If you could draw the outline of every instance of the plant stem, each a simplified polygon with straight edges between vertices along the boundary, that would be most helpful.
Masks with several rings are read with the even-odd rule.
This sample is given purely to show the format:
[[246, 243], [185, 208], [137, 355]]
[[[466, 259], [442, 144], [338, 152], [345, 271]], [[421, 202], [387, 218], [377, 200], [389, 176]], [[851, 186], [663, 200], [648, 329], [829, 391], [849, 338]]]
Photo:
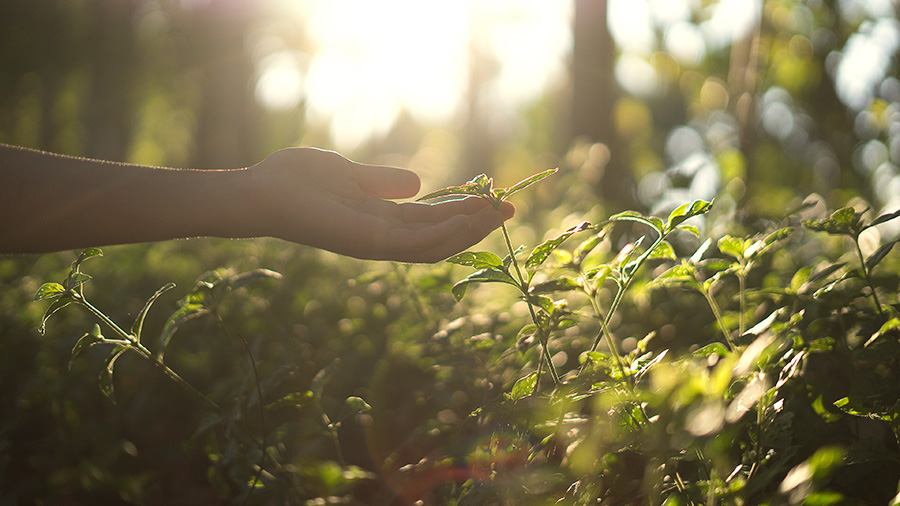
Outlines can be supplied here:
[[519, 287], [523, 294], [533, 322], [537, 329], [538, 337], [541, 343], [543, 360], [539, 361], [536, 381], [533, 392], [535, 393], [539, 390], [541, 371], [541, 362], [546, 361], [548, 370], [555, 384], [559, 383], [560, 379], [549, 353], [548, 342], [548, 337], [544, 328], [541, 324], [534, 309], [533, 305], [528, 298], [528, 284], [525, 279], [519, 266], [511, 241], [508, 230], [504, 223], [501, 228], [510, 257], [519, 283]]
[[164, 374], [200, 399], [212, 410], [217, 414], [221, 414], [221, 410], [219, 406], [205, 395], [184, 379], [173, 370], [153, 356], [152, 352], [137, 340], [135, 336], [125, 331], [100, 310], [91, 304], [81, 294], [73, 294], [73, 298], [75, 302], [82, 305], [117, 334], [124, 338], [128, 343], [130, 349], [134, 350], [140, 355], [162, 370]]
[[870, 288], [873, 301], [877, 313], [881, 315], [883, 311], [874, 286], [871, 280], [870, 273], [865, 261], [864, 256], [861, 250], [857, 235], [857, 237], [854, 237], [854, 245], [861, 264], [861, 268], [866, 282]]
[[[607, 344], [623, 378], [627, 380], [630, 387], [633, 387], [632, 378], [626, 371], [623, 360], [618, 351], [616, 343], [613, 339], [609, 328], [608, 323], [602, 314], [599, 304], [596, 300], [596, 294], [590, 292], [588, 296], [591, 301], [595, 314], [597, 315], [601, 325], [601, 335], [607, 340]], [[595, 351], [596, 346], [590, 350]]]
[[712, 310], [719, 326], [725, 338], [725, 341], [731, 351], [733, 351], [736, 347], [732, 339], [728, 328], [722, 316], [721, 311], [710, 290], [703, 287], [702, 282], [700, 282], [700, 291], [706, 299]]
[[740, 309], [739, 318], [739, 332], [738, 337], [743, 336], [746, 330], [745, 316], [746, 296], [745, 290], [746, 286], [746, 266], [742, 266], [738, 276], [739, 282], [739, 305]]

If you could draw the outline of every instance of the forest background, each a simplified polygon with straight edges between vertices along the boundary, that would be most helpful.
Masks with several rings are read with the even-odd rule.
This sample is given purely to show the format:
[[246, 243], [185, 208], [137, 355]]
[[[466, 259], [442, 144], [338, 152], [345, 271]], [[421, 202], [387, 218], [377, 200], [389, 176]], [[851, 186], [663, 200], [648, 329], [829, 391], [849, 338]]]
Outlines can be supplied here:
[[[317, 2], [309, 0], [4, 0], [0, 13], [0, 142], [74, 155], [174, 167], [239, 167], [255, 163], [277, 148], [300, 145], [335, 149], [358, 161], [406, 166], [422, 175], [425, 190], [458, 183], [484, 172], [504, 185], [553, 166], [562, 173], [521, 195], [512, 242], [533, 245], [585, 219], [597, 222], [626, 208], [661, 217], [684, 202], [715, 199], [715, 206], [700, 228], [705, 236], [763, 231], [806, 200], [821, 214], [850, 204], [878, 215], [900, 208], [900, 81], [897, 77], [900, 24], [896, 2], [853, 0], [577, 0], [569, 2]], [[416, 463], [446, 441], [434, 434], [460, 427], [470, 413], [509, 388], [516, 375], [509, 371], [478, 376], [483, 345], [472, 344], [472, 355], [427, 344], [464, 314], [467, 328], [498, 334], [517, 313], [515, 300], [491, 293], [470, 307], [452, 300], [449, 287], [461, 274], [450, 265], [406, 266], [351, 260], [274, 240], [232, 241], [197, 239], [104, 248], [104, 257], [85, 265], [95, 278], [85, 286], [93, 303], [116, 320], [130, 320], [158, 288], [173, 280], [182, 297], [202, 273], [224, 266], [231, 273], [263, 268], [281, 273], [223, 308], [218, 322], [199, 323], [180, 332], [168, 356], [209, 395], [236, 401], [241, 416], [250, 417], [253, 407], [288, 393], [308, 391], [330, 371], [315, 409], [301, 406], [293, 462], [302, 478], [288, 496], [294, 499], [397, 501], [402, 466]], [[79, 252], [0, 257], [0, 503], [97, 504], [251, 500], [259, 476], [243, 476], [223, 460], [253, 461], [216, 426], [190, 398], [151, 367], [129, 356], [116, 367], [116, 405], [93, 382], [105, 358], [93, 348], [69, 365], [69, 350], [95, 320], [73, 309], [56, 315], [43, 335], [38, 332], [45, 306], [31, 301], [41, 282], [63, 279]], [[340, 428], [320, 418], [336, 417], [348, 397], [366, 399], [367, 406]], [[897, 236], [895, 221], [880, 225], [870, 243]], [[155, 311], [167, 314], [177, 309], [177, 296], [166, 295]], [[684, 331], [667, 343], [675, 348], [694, 345]], [[663, 305], [655, 310], [668, 315], [691, 303]], [[147, 327], [159, 333], [166, 319], [158, 313]], [[484, 245], [502, 250], [499, 238], [490, 237]], [[343, 441], [335, 455], [330, 439]]]

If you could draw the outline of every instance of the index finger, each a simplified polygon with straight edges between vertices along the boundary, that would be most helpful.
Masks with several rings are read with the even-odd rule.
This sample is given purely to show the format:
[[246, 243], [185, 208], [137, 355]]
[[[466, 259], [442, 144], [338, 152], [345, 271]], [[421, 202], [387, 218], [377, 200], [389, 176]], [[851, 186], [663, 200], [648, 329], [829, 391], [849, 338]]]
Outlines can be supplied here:
[[360, 164], [351, 161], [351, 169], [355, 180], [360, 189], [368, 196], [374, 198], [395, 199], [412, 197], [419, 191], [421, 184], [419, 177], [412, 171], [398, 167]]

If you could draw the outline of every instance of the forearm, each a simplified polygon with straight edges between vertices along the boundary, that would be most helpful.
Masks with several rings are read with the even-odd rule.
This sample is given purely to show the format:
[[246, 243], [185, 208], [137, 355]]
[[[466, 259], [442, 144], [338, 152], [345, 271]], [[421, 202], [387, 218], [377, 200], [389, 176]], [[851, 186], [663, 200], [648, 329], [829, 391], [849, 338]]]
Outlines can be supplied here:
[[0, 253], [36, 253], [93, 246], [162, 240], [200, 236], [247, 237], [254, 235], [245, 210], [250, 175], [246, 169], [222, 170], [169, 169], [67, 157], [0, 145]]

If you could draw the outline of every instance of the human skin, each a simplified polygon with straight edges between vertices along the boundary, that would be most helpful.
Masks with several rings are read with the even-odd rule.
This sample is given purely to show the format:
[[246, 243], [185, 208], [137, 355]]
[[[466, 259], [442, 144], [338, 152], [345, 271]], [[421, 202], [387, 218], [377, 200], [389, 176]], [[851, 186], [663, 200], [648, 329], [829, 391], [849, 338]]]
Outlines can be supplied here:
[[209, 236], [228, 238], [274, 237], [362, 259], [433, 263], [473, 246], [515, 213], [512, 205], [505, 202], [499, 211], [477, 197], [434, 204], [392, 201], [416, 196], [421, 186], [417, 174], [402, 168], [355, 163], [334, 152], [310, 148], [289, 148], [275, 152], [254, 166], [231, 169], [176, 169], [71, 157], [0, 144], [0, 253], [38, 253], [98, 246]]

